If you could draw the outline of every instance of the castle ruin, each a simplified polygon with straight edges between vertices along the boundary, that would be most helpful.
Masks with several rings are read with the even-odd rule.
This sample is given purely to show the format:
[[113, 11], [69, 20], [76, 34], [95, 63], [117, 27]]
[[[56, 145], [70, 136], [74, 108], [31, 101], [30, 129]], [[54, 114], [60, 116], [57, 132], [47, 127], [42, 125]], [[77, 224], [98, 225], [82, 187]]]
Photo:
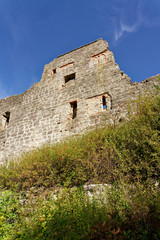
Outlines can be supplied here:
[[[56, 142], [66, 137], [82, 133], [87, 128], [93, 127], [101, 122], [105, 112], [112, 115], [124, 107], [127, 100], [134, 99], [142, 92], [151, 88], [158, 76], [152, 77], [140, 83], [132, 83], [129, 77], [120, 70], [114, 59], [113, 53], [109, 50], [108, 43], [101, 39], [98, 40], [62, 55], [55, 59], [44, 67], [44, 69], [41, 81], [35, 84], [28, 90], [24, 93], [0, 100], [0, 162], [2, 163], [5, 158], [14, 156], [48, 142]], [[120, 113], [125, 115], [125, 110]]]

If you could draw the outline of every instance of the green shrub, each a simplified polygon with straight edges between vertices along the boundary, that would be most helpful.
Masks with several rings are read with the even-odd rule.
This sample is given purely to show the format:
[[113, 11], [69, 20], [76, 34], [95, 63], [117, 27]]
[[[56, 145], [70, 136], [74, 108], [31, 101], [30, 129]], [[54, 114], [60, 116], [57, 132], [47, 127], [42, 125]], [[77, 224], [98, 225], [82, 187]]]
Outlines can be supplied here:
[[42, 186], [48, 188], [56, 185], [61, 186], [76, 186], [81, 185], [87, 182], [100, 182], [111, 183], [125, 178], [125, 181], [135, 182], [140, 181], [157, 180], [159, 176], [160, 164], [159, 165], [160, 151], [160, 97], [158, 96], [146, 95], [148, 96], [140, 96], [138, 100], [131, 105], [127, 118], [129, 119], [120, 124], [108, 126], [93, 130], [81, 136], [67, 140], [55, 145], [46, 145], [31, 152], [24, 154], [20, 158], [10, 162], [6, 165], [2, 166], [0, 170], [0, 186], [8, 188], [14, 188], [19, 190], [28, 189], [33, 186], [37, 188]]
[[[159, 94], [155, 95], [149, 94], [144, 96], [140, 96], [137, 100], [130, 104], [126, 120], [114, 125], [104, 126], [91, 131], [81, 136], [66, 140], [60, 143], [53, 145], [46, 145], [28, 153], [24, 154], [19, 158], [9, 162], [0, 168], [0, 186], [3, 191], [0, 197], [0, 221], [1, 239], [7, 240], [20, 239], [26, 240], [33, 239], [90, 239], [94, 240], [103, 239], [151, 239], [160, 240], [160, 197], [159, 186], [160, 164], [160, 98]], [[98, 183], [107, 183], [110, 187], [106, 188], [105, 197], [101, 195], [100, 199], [94, 198], [90, 201], [87, 195], [80, 186], [85, 184]], [[56, 189], [60, 189], [55, 200], [51, 193]], [[19, 204], [23, 198], [27, 199], [25, 204]], [[22, 191], [26, 196], [22, 198]], [[72, 188], [75, 186], [79, 188]]]
[[48, 193], [47, 198], [37, 197], [28, 197], [26, 204], [19, 207], [18, 217], [10, 229], [4, 228], [2, 239], [15, 240], [19, 239], [24, 240], [34, 239], [41, 240], [56, 240], [60, 239], [64, 240], [69, 239], [90, 239], [94, 240], [99, 239], [149, 239], [158, 240], [160, 236], [160, 195], [156, 190], [156, 188], [145, 188], [141, 185], [136, 186], [126, 185], [107, 187], [103, 193], [99, 195], [94, 194], [92, 198], [81, 188], [63, 189], [59, 189], [55, 195]]
[[18, 220], [18, 213], [20, 204], [19, 202], [19, 198], [18, 194], [9, 190], [8, 191], [4, 191], [0, 192], [0, 239], [7, 239], [8, 234], [10, 234], [10, 232], [14, 226], [14, 225]]

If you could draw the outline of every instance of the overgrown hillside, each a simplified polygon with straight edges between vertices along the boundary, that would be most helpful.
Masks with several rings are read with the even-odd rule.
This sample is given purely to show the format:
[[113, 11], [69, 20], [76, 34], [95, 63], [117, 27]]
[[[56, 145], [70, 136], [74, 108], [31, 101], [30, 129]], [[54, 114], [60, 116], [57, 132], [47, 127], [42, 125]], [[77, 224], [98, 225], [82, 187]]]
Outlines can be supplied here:
[[[140, 96], [136, 102], [130, 104], [128, 108], [128, 115], [126, 120], [120, 119], [119, 123], [113, 125], [101, 127], [87, 133], [82, 136], [70, 139], [55, 145], [46, 145], [27, 154], [23, 154], [21, 158], [12, 161], [1, 167], [0, 172], [0, 185], [1, 189], [0, 204], [0, 239], [49, 239], [122, 239], [160, 239], [160, 196], [159, 185], [160, 163], [160, 100], [159, 89], [156, 89], [154, 95], [148, 94], [144, 96]], [[98, 184], [103, 183], [108, 184], [102, 195], [96, 195], [91, 199], [83, 188], [83, 184], [94, 184]]]

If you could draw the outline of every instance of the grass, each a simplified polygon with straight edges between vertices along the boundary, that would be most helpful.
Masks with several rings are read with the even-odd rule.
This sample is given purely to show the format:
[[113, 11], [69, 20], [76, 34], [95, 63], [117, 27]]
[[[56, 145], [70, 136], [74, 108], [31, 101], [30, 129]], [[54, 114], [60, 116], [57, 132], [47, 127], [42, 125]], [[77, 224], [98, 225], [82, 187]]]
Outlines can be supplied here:
[[[25, 154], [1, 167], [0, 172], [0, 185], [1, 189], [0, 202], [0, 237], [5, 240], [18, 239], [58, 239], [90, 239], [94, 240], [103, 239], [160, 239], [160, 194], [159, 187], [160, 159], [160, 98], [158, 89], [158, 94], [141, 96], [134, 102], [129, 105], [127, 119], [118, 124], [97, 128], [79, 137], [73, 138], [54, 145], [47, 145]], [[102, 196], [97, 196], [91, 200], [83, 188], [83, 184], [90, 184], [92, 183], [105, 183], [110, 185], [105, 190]]]

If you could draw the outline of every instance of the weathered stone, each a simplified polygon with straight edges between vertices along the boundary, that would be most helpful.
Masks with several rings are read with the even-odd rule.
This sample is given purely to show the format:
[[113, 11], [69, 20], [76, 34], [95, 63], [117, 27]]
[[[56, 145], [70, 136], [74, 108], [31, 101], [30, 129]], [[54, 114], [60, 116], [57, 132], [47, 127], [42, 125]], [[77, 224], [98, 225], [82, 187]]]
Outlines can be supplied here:
[[[132, 83], [129, 77], [120, 70], [114, 59], [113, 53], [109, 51], [108, 43], [101, 39], [96, 41], [58, 57], [45, 66], [41, 81], [35, 84], [28, 90], [25, 93], [0, 100], [0, 163], [7, 157], [12, 157], [21, 153], [48, 142], [54, 142], [59, 141], [63, 138], [69, 136], [82, 133], [86, 129], [90, 127], [94, 127], [98, 124], [102, 123], [104, 118], [104, 113], [108, 113], [109, 118], [107, 122], [113, 122], [113, 116], [120, 113], [125, 117], [125, 102], [130, 98], [135, 99], [140, 92], [151, 89], [152, 85], [156, 81], [157, 76], [148, 79], [140, 83]], [[4, 117], [7, 112], [10, 113], [9, 120]]]

